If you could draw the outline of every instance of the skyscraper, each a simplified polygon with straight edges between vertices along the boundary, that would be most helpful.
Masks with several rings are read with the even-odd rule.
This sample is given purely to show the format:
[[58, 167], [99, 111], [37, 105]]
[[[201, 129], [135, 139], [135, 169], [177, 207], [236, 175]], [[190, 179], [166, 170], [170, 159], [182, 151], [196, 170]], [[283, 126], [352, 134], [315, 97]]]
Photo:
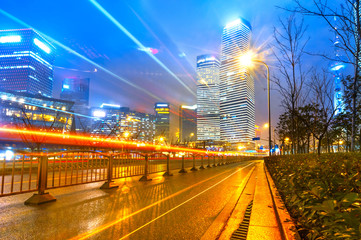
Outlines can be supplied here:
[[70, 101], [75, 102], [71, 110], [76, 113], [81, 115], [74, 115], [75, 129], [78, 131], [88, 131], [90, 120], [90, 118], [84, 116], [90, 116], [89, 101], [89, 82], [90, 82], [89, 78], [71, 77], [64, 79], [62, 83], [62, 90], [60, 96], [61, 99]]
[[195, 141], [197, 138], [197, 105], [190, 106], [182, 105], [181, 105], [179, 109], [179, 133], [180, 131], [179, 138], [182, 143]]
[[202, 55], [197, 57], [197, 139], [201, 141], [208, 140], [220, 140], [220, 120], [219, 97], [219, 72], [220, 62], [217, 56], [213, 55]]
[[48, 97], [52, 97], [53, 79], [53, 64], [55, 56], [55, 48], [45, 39], [32, 29], [23, 29], [19, 30], [4, 30], [0, 31], [0, 88], [2, 89], [28, 93], [33, 94], [40, 94]]
[[169, 103], [156, 103], [154, 108], [155, 112], [155, 138], [162, 138], [165, 142], [169, 143], [170, 138], [169, 140], [170, 120], [170, 108]]
[[249, 142], [251, 141], [255, 134], [255, 104], [254, 81], [245, 67], [240, 66], [239, 61], [239, 57], [249, 51], [251, 34], [251, 28], [250, 23], [242, 19], [238, 19], [224, 26], [222, 38], [222, 49], [220, 75], [220, 125], [221, 139], [230, 143]]

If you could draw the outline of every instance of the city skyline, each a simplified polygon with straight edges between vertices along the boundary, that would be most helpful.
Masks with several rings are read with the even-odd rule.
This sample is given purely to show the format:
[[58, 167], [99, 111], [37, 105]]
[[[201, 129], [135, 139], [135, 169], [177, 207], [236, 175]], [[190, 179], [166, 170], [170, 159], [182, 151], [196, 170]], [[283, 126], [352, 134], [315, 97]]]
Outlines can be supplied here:
[[268, 0], [156, 1], [138, 0], [32, 1], [3, 1], [0, 8], [0, 189], [0, 239], [270, 239], [361, 239], [361, 165], [361, 0]]
[[[127, 17], [117, 19], [117, 13], [112, 11], [104, 2], [99, 2], [99, 6], [76, 4], [74, 8], [81, 6], [88, 12], [96, 11], [97, 18], [103, 19], [94, 26], [101, 26], [90, 31], [88, 26], [82, 26], [82, 30], [88, 34], [78, 34], [73, 31], [70, 39], [66, 37], [70, 32], [54, 32], [41, 26], [41, 22], [37, 22], [35, 18], [27, 19], [26, 13], [14, 14], [19, 10], [10, 6], [11, 12], [5, 6], [0, 12], [0, 19], [4, 20], [0, 25], [6, 25], [11, 28], [31, 26], [51, 37], [52, 40], [61, 45], [57, 47], [58, 56], [54, 65], [54, 86], [53, 97], [59, 97], [62, 86], [61, 81], [65, 78], [75, 76], [92, 79], [92, 84], [90, 90], [90, 106], [98, 106], [102, 103], [118, 104], [125, 107], [131, 106], [137, 111], [149, 113], [153, 113], [153, 104], [160, 101], [169, 103], [176, 110], [181, 104], [192, 105], [196, 102], [195, 96], [191, 96], [165, 69], [170, 70], [196, 93], [196, 67], [194, 63], [197, 56], [209, 53], [220, 54], [221, 34], [224, 26], [240, 16], [250, 20], [255, 27], [251, 46], [268, 58], [272, 75], [275, 60], [270, 57], [272, 41], [270, 37], [273, 26], [278, 27], [279, 23], [266, 11], [272, 7], [276, 12], [280, 10], [275, 6], [289, 6], [283, 1], [275, 1], [265, 4], [258, 1], [251, 4], [240, 4], [230, 1], [228, 7], [222, 7], [216, 18], [212, 18], [213, 3], [195, 7], [210, 10], [205, 18], [200, 19], [198, 15], [193, 13], [189, 21], [197, 19], [198, 27], [205, 26], [203, 33], [195, 34], [190, 43], [189, 34], [178, 34], [186, 29], [168, 27], [175, 23], [169, 21], [169, 26], [163, 26], [164, 18], [170, 16], [155, 14], [154, 6], [145, 6], [141, 4], [128, 5], [123, 8]], [[255, 74], [256, 110], [256, 124], [263, 125], [267, 120], [266, 98], [264, 96], [266, 89], [266, 81], [262, 78], [263, 70], [257, 70]], [[328, 32], [328, 27], [322, 24], [316, 25], [312, 24], [309, 29], [310, 35], [314, 32], [322, 33], [324, 38], [311, 37], [309, 46], [323, 45], [327, 46], [333, 35]], [[179, 124], [177, 114], [174, 110], [170, 115], [171, 123], [170, 129], [172, 137], [177, 133]], [[280, 103], [276, 103], [273, 107], [272, 121], [276, 122], [281, 110]], [[325, 61], [310, 58], [309, 64], [329, 65]], [[125, 43], [121, 48], [114, 47], [112, 39], [116, 38]], [[131, 86], [117, 80], [121, 78], [138, 86], [138, 90]], [[130, 31], [130, 36], [119, 30], [119, 23]], [[275, 100], [280, 97], [271, 85], [272, 96]], [[153, 59], [148, 56], [152, 55], [165, 65], [164, 69]], [[186, 11], [186, 4], [179, 6], [181, 11]], [[57, 20], [57, 15], [48, 16], [50, 20]], [[143, 35], [139, 33], [136, 29], [144, 29]], [[149, 94], [154, 95], [160, 99], [154, 100]], [[115, 22], [109, 19], [110, 15], [116, 18]], [[136, 41], [140, 41], [142, 47], [135, 45]], [[59, 25], [60, 29], [62, 25], [69, 27], [65, 22]], [[77, 20], [75, 25], [80, 24], [83, 20]], [[331, 47], [325, 47], [327, 51], [332, 51]], [[252, 8], [258, 11], [244, 11]], [[135, 25], [128, 25], [130, 19]], [[189, 32], [197, 25], [191, 25]], [[97, 45], [105, 40], [107, 44]], [[171, 91], [177, 87], [177, 92]], [[264, 13], [260, 19], [260, 12]], [[111, 32], [113, 37], [108, 38]], [[162, 18], [162, 24], [158, 23]], [[306, 25], [309, 20], [305, 19]], [[135, 38], [134, 42], [131, 37]]]
[[[191, 39], [189, 34], [185, 34], [186, 29], [176, 27], [174, 20], [165, 20], [171, 17], [175, 10], [171, 4], [165, 4], [150, 6], [135, 2], [125, 6], [119, 6], [125, 16], [121, 17], [104, 2], [98, 2], [106, 9], [138, 39], [148, 48], [143, 49], [136, 46], [104, 16], [100, 15], [91, 4], [78, 3], [73, 6], [72, 12], [80, 7], [86, 12], [94, 13], [100, 21], [92, 25], [92, 19], [89, 26], [82, 24], [83, 20], [78, 19], [75, 15], [60, 24], [58, 15], [53, 13], [53, 9], [47, 7], [44, 13], [50, 23], [54, 22], [58, 27], [56, 32], [50, 29], [35, 17], [29, 18], [26, 12], [14, 7], [11, 3], [4, 3], [3, 10], [47, 34], [117, 74], [139, 85], [140, 81], [144, 80], [142, 86], [153, 93], [162, 93], [162, 101], [170, 102], [174, 107], [184, 104], [191, 105], [195, 103], [195, 97], [185, 92], [175, 79], [161, 69], [147, 56], [146, 51], [150, 51], [178, 76], [196, 92], [196, 78], [194, 61], [198, 55], [210, 53], [219, 54], [222, 29], [224, 25], [240, 16], [250, 20], [255, 29], [255, 43], [261, 45], [265, 43], [259, 40], [262, 36], [266, 36], [272, 32], [272, 27], [277, 24], [268, 11], [270, 8], [277, 12], [279, 10], [274, 6], [286, 6], [285, 1], [273, 1], [265, 3], [260, 1], [245, 4], [234, 1], [230, 1], [227, 6], [215, 2], [198, 5], [192, 2], [194, 6], [189, 13], [187, 3], [181, 3], [175, 14], [181, 18], [186, 8], [190, 15], [188, 19], [184, 19], [185, 23], [196, 22], [197, 24], [191, 24], [189, 31], [193, 29], [205, 29], [203, 33], [194, 35]], [[97, 106], [104, 102], [118, 103], [124, 106], [134, 105], [138, 111], [152, 112], [153, 104], [160, 100], [153, 100], [129, 86], [125, 86], [115, 78], [92, 66], [62, 49], [58, 49], [59, 55], [56, 61], [55, 72], [57, 76], [54, 82], [54, 97], [58, 97], [61, 89], [61, 80], [69, 76], [80, 76], [92, 79], [91, 94], [91, 106]], [[257, 119], [265, 123], [265, 99], [259, 98], [256, 108]], [[14, 28], [23, 26], [5, 15], [1, 15], [1, 28]], [[113, 39], [118, 39], [124, 43], [121, 48], [115, 46], [109, 36], [111, 32]], [[256, 92], [264, 93], [265, 83], [262, 79], [257, 86]], [[71, 23], [75, 22], [74, 27], [81, 25], [85, 35], [74, 31]], [[201, 18], [195, 13], [201, 9], [207, 11], [205, 18]], [[168, 8], [170, 14], [162, 15], [158, 14], [163, 8]], [[174, 86], [179, 87], [179, 92], [172, 94], [168, 94]], [[23, 6], [32, 9], [34, 6], [23, 1]], [[311, 31], [319, 32], [319, 30], [312, 24]], [[143, 34], [139, 34], [135, 29], [144, 29]], [[136, 72], [129, 64], [138, 66]], [[214, 6], [223, 6], [218, 8], [216, 16]], [[328, 42], [327, 36], [322, 42]], [[326, 32], [324, 25], [321, 31]], [[116, 50], [109, 53], [109, 49]], [[113, 70], [118, 67], [120, 71]], [[73, 38], [68, 38], [70, 33]], [[41, 9], [45, 7], [37, 5]], [[98, 45], [102, 42], [107, 44]], [[119, 57], [125, 59], [120, 61]], [[119, 90], [122, 94], [118, 94]]]

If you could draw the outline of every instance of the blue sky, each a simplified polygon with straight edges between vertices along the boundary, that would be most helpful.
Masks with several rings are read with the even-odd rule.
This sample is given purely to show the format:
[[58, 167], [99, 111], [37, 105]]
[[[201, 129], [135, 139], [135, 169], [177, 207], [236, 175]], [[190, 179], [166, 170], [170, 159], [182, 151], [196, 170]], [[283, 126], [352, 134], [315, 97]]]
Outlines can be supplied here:
[[[275, 6], [290, 7], [293, 1], [271, 0], [256, 0], [252, 1], [236, 0], [185, 0], [181, 1], [151, 0], [98, 0], [99, 4], [105, 9], [144, 46], [159, 50], [155, 55], [173, 74], [193, 91], [196, 92], [195, 78], [196, 56], [209, 53], [220, 53], [221, 34], [225, 24], [239, 17], [249, 20], [253, 29], [253, 41], [255, 46], [272, 43], [272, 28], [278, 25], [278, 18], [288, 16], [285, 12]], [[51, 0], [2, 0], [1, 9], [48, 35], [130, 82], [175, 105], [182, 104], [194, 104], [197, 99], [171, 75], [144, 52], [139, 50], [137, 45], [118, 28], [89, 1]], [[94, 66], [57, 46], [56, 68], [55, 73], [54, 97], [59, 97], [62, 78], [69, 76], [82, 76], [91, 78], [91, 104], [97, 106], [104, 102], [118, 104], [142, 111], [152, 112], [153, 105], [156, 100], [143, 92], [122, 82], [101, 70], [94, 72]], [[329, 39], [333, 36], [321, 20], [306, 17], [306, 22], [309, 26], [307, 34], [311, 37], [308, 51], [318, 51], [323, 48], [327, 51], [332, 50]], [[256, 123], [265, 122], [267, 118], [265, 90], [266, 84], [264, 79], [256, 79]], [[0, 29], [23, 28], [20, 24], [0, 13]], [[279, 112], [278, 95], [274, 93], [275, 121]], [[309, 58], [307, 64], [314, 65], [323, 64], [321, 59]]]

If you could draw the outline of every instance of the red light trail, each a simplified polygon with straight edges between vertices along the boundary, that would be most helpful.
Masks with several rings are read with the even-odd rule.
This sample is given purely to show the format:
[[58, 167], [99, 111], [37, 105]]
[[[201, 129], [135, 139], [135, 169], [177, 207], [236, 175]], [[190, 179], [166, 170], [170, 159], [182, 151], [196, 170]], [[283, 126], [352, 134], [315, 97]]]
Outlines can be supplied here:
[[107, 138], [103, 138], [96, 136], [85, 135], [67, 134], [37, 130], [17, 129], [12, 128], [0, 127], [0, 140], [23, 141], [23, 137], [30, 137], [34, 140], [34, 137], [42, 137], [43, 140], [42, 143], [53, 144], [59, 144], [84, 146], [88, 146], [97, 147], [131, 149], [142, 150], [164, 152], [185, 152], [197, 154], [225, 155], [240, 154], [239, 152], [226, 152], [208, 151], [200, 149], [196, 149], [173, 146], [167, 146], [141, 142], [120, 140]]

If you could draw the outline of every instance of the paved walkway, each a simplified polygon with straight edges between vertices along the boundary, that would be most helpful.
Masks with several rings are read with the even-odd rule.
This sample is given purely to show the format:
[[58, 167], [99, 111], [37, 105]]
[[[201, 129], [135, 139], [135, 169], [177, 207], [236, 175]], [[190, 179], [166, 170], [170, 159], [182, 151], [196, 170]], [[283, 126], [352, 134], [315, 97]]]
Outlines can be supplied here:
[[[291, 230], [295, 228], [287, 211], [278, 195], [272, 179], [265, 168], [263, 161], [259, 161], [254, 169], [239, 187], [238, 195], [233, 197], [233, 202], [229, 201], [228, 205], [233, 205], [232, 209], [224, 208], [222, 212], [216, 220], [214, 224], [211, 226], [203, 237], [204, 240], [209, 239], [222, 239], [226, 240], [231, 239], [247, 239], [252, 240], [265, 239], [270, 240], [299, 239], [298, 234]], [[224, 223], [220, 223], [222, 217]]]

